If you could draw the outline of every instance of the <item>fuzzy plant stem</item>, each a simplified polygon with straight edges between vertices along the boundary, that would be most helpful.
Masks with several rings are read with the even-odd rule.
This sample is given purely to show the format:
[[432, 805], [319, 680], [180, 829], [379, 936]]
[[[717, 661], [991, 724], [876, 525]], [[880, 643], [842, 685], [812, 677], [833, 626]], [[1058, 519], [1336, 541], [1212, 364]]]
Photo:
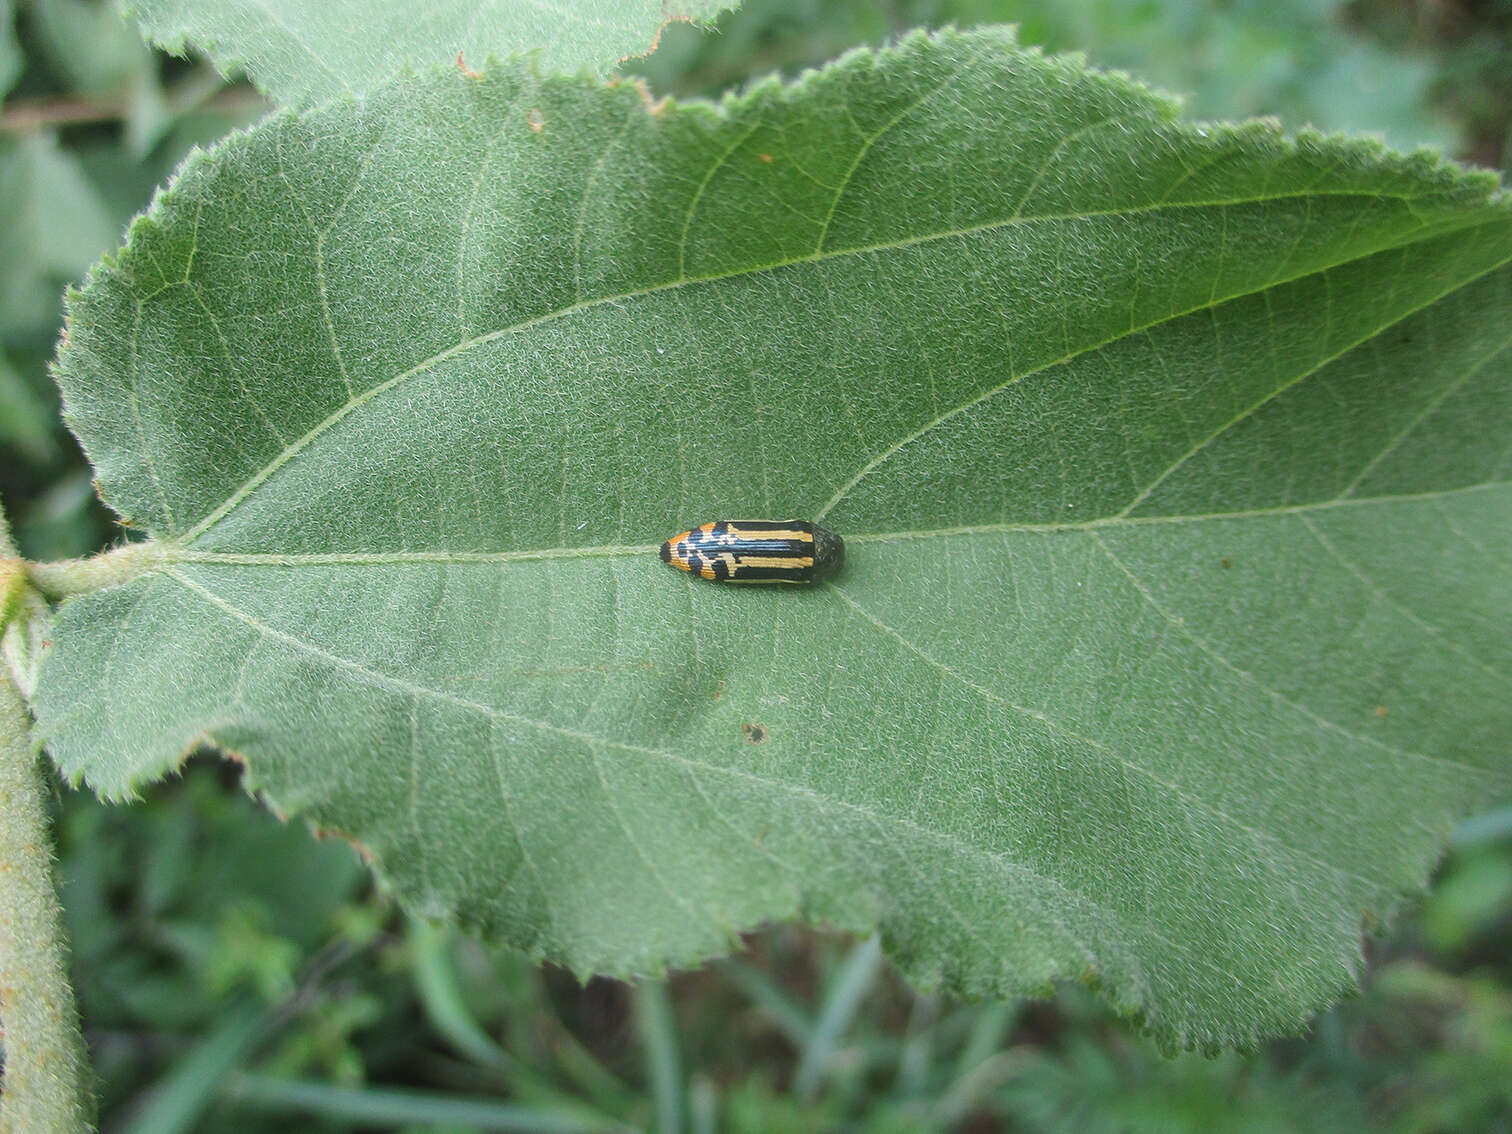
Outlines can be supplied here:
[[[46, 785], [30, 733], [30, 716], [23, 695], [8, 667], [0, 662], [0, 1016], [4, 1046], [3, 1095], [0, 1099], [0, 1134], [79, 1134], [93, 1129], [92, 1079], [73, 994], [67, 979], [67, 948], [51, 866], [52, 857], [45, 805]], [[0, 514], [0, 574], [11, 575], [18, 562], [4, 519]], [[3, 615], [17, 612], [11, 595], [5, 598]]]

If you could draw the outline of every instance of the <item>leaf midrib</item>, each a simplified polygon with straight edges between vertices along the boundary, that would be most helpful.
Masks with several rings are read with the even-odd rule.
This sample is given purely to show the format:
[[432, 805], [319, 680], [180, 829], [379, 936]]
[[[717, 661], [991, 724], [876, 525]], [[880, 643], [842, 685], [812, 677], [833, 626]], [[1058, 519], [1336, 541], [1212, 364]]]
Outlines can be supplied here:
[[[1117, 569], [1126, 575], [1148, 605], [1217, 663], [1321, 728], [1400, 757], [1454, 768], [1468, 774], [1482, 774], [1485, 770], [1443, 757], [1388, 745], [1376, 738], [1355, 733], [1262, 683], [1254, 674], [1235, 665], [1200, 638], [1180, 618], [1165, 609], [1142, 582], [1099, 537], [1098, 529], [1131, 524], [1170, 522], [1178, 517], [1136, 521], [1113, 516], [1106, 520], [1057, 528], [1019, 528], [1023, 531], [1088, 531]], [[256, 619], [207, 587], [193, 581], [174, 570], [175, 563], [164, 564], [162, 572], [249, 625], [270, 636], [284, 638], [301, 648], [385, 681], [397, 683], [413, 692], [423, 692], [467, 706], [474, 706], [510, 719], [517, 719], [512, 714], [486, 706], [478, 706], [464, 698], [379, 672], [334, 654]], [[1132, 770], [1162, 783], [1149, 770], [1125, 761], [1100, 741], [1082, 735], [1046, 717], [982, 690], [869, 613], [851, 594], [833, 582], [821, 583], [878, 627], [973, 691], [985, 695], [1060, 732], [1105, 751]], [[1469, 488], [1399, 497], [1341, 499], [1318, 505], [1305, 505], [1265, 511], [1201, 517], [1181, 517], [1183, 521], [1281, 515], [1306, 515], [1321, 508], [1344, 507], [1406, 499], [1426, 500], [1438, 499], [1500, 485], [1501, 481]], [[206, 553], [179, 561], [188, 564], [254, 566], [258, 565], [289, 566], [333, 565], [276, 561], [276, 557], [238, 556], [234, 553]], [[572, 730], [520, 717], [518, 722], [575, 735]], [[670, 756], [674, 754], [604, 739], [603, 743]], [[616, 554], [647, 554], [654, 544], [644, 548], [616, 548]], [[414, 560], [386, 559], [382, 562], [431, 561], [445, 563], [466, 561], [450, 559]], [[1223, 818], [1223, 814], [1198, 799], [1196, 804]], [[967, 529], [972, 534], [983, 531], [990, 534], [1008, 529]], [[920, 533], [912, 533], [904, 538], [917, 538]], [[853, 542], [867, 542], [864, 537]]]
[[[1362, 497], [1340, 495], [1307, 503], [1221, 512], [1142, 516], [1118, 513], [1087, 520], [1044, 523], [1006, 522], [924, 529], [843, 533], [847, 544], [882, 544], [961, 536], [1007, 534], [1050, 534], [1163, 524], [1190, 524], [1313, 514], [1325, 510], [1436, 500], [1505, 487], [1506, 481], [1492, 481], [1440, 490]], [[280, 553], [210, 551], [161, 543], [155, 556], [141, 559], [145, 571], [180, 563], [222, 565], [286, 567], [401, 564], [406, 563], [502, 563], [600, 558], [627, 558], [655, 554], [659, 544], [597, 545], [483, 552], [439, 550], [419, 551]], [[126, 547], [137, 551], [147, 545], [133, 544]]]
[[[1036, 223], [1052, 223], [1193, 208], [1223, 209], [1293, 199], [1352, 197], [1369, 201], [1396, 200], [1408, 205], [1435, 194], [1397, 194], [1333, 191], [1304, 191], [1226, 200], [1191, 202], [1158, 202], [1128, 208], [1001, 218], [975, 225], [829, 251], [818, 250], [802, 256], [691, 278], [683, 277], [643, 288], [576, 303], [466, 339], [355, 395], [289, 445], [230, 494], [224, 502], [172, 543], [184, 546], [203, 536], [289, 461], [365, 403], [448, 360], [496, 340], [582, 312], [689, 286], [749, 277], [786, 268], [853, 256], [862, 256]], [[1172, 312], [1019, 373], [951, 410], [898, 444], [902, 444], [1023, 379], [1162, 324], [1361, 259], [1492, 221], [1444, 217], [1433, 225], [1419, 220], [1419, 228], [1358, 256], [1334, 261], [1321, 267], [1271, 279], [1259, 287], [1216, 297], [1188, 309]], [[187, 276], [158, 290], [191, 283]], [[842, 491], [847, 491], [872, 465], [868, 465]], [[143, 302], [137, 302], [136, 322], [142, 318]], [[838, 493], [825, 510], [838, 501]]]

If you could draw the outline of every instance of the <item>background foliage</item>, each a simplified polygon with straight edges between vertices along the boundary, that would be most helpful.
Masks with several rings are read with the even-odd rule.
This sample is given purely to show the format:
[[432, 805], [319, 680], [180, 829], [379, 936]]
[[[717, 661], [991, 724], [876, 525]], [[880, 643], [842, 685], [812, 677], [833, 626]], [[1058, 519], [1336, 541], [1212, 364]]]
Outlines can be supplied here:
[[[1284, 1129], [1330, 1122], [1339, 1128], [1484, 1129], [1512, 1123], [1505, 1067], [1512, 1056], [1512, 998], [1506, 942], [1512, 925], [1512, 816], [1500, 812], [1466, 823], [1430, 899], [1380, 944], [1362, 997], [1322, 1017], [1311, 1037], [1213, 1061], [1190, 1055], [1170, 1062], [1074, 989], [1047, 1004], [961, 1005], [914, 996], [888, 974], [871, 946], [785, 930], [758, 935], [743, 960], [637, 989], [598, 980], [581, 989], [566, 975], [404, 922], [368, 884], [347, 847], [274, 824], [236, 790], [234, 769], [196, 763], [181, 780], [131, 808], [104, 808], [87, 795], [60, 793], [60, 860], [85, 1024], [101, 1077], [107, 1128], [151, 1130], [286, 1127], [293, 1111], [311, 1128], [592, 1129], [618, 1122], [647, 1126], [731, 1129], [955, 1128]], [[1286, 122], [1385, 132], [1394, 143], [1432, 142], [1488, 165], [1507, 159], [1512, 14], [1492, 3], [1437, 6], [1430, 17], [1396, 5], [1072, 3], [1050, 7], [998, 3], [853, 5], [752, 3], [707, 35], [674, 27], [656, 56], [635, 65], [660, 90], [713, 92], [773, 67], [791, 70], [916, 23], [1022, 20], [1024, 41], [1087, 50], [1094, 63], [1127, 67], [1160, 85], [1192, 93], [1195, 115], [1278, 114]], [[0, 199], [9, 222], [0, 236], [0, 492], [30, 558], [86, 554], [112, 537], [73, 443], [59, 425], [45, 365], [58, 329], [60, 288], [107, 248], [185, 151], [261, 114], [257, 95], [200, 64], [153, 55], [102, 6], [82, 0], [0, 4], [0, 83], [10, 82], [0, 134]]]

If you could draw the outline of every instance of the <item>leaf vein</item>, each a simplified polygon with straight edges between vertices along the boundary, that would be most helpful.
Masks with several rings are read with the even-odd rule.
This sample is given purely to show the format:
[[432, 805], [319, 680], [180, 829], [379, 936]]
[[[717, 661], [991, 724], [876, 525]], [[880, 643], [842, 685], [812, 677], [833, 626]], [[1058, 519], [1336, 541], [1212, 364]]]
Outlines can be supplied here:
[[1016, 218], [1022, 215], [1023, 210], [1036, 190], [1048, 169], [1065, 147], [1096, 128], [1118, 120], [1119, 116], [1109, 115], [1087, 124], [1063, 136], [1040, 163], [1034, 174], [1030, 179], [1013, 212], [1012, 216]]
[[896, 629], [877, 617], [835, 583], [826, 584], [873, 626], [930, 665], [945, 673], [972, 692], [1043, 724], [1055, 732], [1087, 745], [1130, 772], [1147, 779], [1170, 793], [1191, 809], [1219, 820], [1245, 833], [1257, 845], [1270, 844], [1289, 854], [1295, 862], [1311, 864], [1342, 877], [1352, 878], [1373, 890], [1380, 888], [1377, 883], [1329, 862], [1312, 856], [1275, 835], [1246, 823], [1219, 807], [1192, 795], [1184, 789], [1125, 756], [1105, 743], [1060, 723], [1041, 711], [1017, 704], [970, 679], [911, 641]]
[[1477, 656], [1468, 648], [1391, 596], [1380, 586], [1371, 580], [1359, 565], [1345, 556], [1318, 528], [1310, 516], [1303, 514], [1299, 519], [1318, 543], [1336, 562], [1352, 575], [1381, 603], [1397, 611], [1424, 632], [1444, 643], [1490, 676], [1504, 682], [1509, 680], [1507, 676]]
[[[839, 204], [857, 169], [875, 144], [907, 116], [951, 85], [962, 73], [957, 69], [943, 81], [902, 108], [870, 136], [863, 135], [863, 141], [834, 191], [829, 207], [822, 222], [812, 255], [817, 256], [822, 253], [830, 226]], [[849, 103], [845, 101], [844, 106], [848, 116], [850, 112]], [[852, 116], [853, 125], [859, 126]]]
[[1340, 498], [1351, 496], [1360, 483], [1408, 437], [1448, 400], [1512, 344], [1511, 334], [1485, 356], [1469, 367], [1461, 377], [1449, 384], [1426, 404], [1388, 443], [1381, 451], [1377, 453], [1339, 493]]
[[[675, 279], [554, 309], [465, 339], [366, 389], [333, 411], [231, 492], [228, 498], [182, 535], [181, 542], [188, 543], [203, 535], [292, 458], [354, 411], [382, 393], [454, 357], [507, 336], [586, 311], [681, 288], [781, 270], [788, 267], [846, 257], [870, 255], [1013, 226], [1128, 215], [1182, 208], [1227, 208], [1304, 196], [1285, 194], [1221, 201], [1164, 203], [1105, 210], [993, 220], [976, 225], [814, 253], [687, 279]], [[1340, 192], [1314, 195], [1379, 197], [1391, 195]], [[1174, 319], [1190, 312], [1175, 312], [1149, 325]], [[1068, 360], [1069, 356], [1052, 361], [1037, 369], [1044, 369]], [[951, 411], [950, 416], [971, 406], [972, 402]], [[1096, 343], [1084, 348], [1091, 351], [1108, 343]], [[1009, 380], [1026, 377], [1032, 370]]]
[[[860, 803], [820, 794], [800, 784], [772, 780], [743, 769], [709, 764], [678, 752], [614, 740], [577, 729], [527, 717], [376, 670], [260, 620], [181, 572], [170, 570], [164, 574], [228, 616], [264, 635], [374, 685], [385, 686], [407, 694], [431, 697], [480, 714], [493, 721], [521, 725], [589, 745], [599, 745], [675, 763], [702, 773], [741, 779], [763, 789], [800, 798], [818, 810], [848, 812], [875, 823], [886, 822], [964, 854], [985, 860], [1004, 873], [1026, 878], [1055, 890], [1068, 900], [1091, 910], [1110, 930], [1122, 925], [1137, 925], [1177, 953], [1183, 948], [1129, 911], [1116, 910], [1004, 853], [970, 843], [947, 831], [927, 827], [902, 815], [881, 815]], [[1237, 984], [1237, 975], [1194, 953], [1191, 959]], [[496, 767], [502, 785], [503, 775], [496, 758]]]
[[[1412, 494], [1338, 498], [1296, 504], [1223, 512], [1134, 516], [1111, 515], [1082, 521], [1052, 522], [1006, 522], [927, 529], [845, 533], [847, 544], [887, 543], [988, 534], [1057, 534], [1162, 524], [1190, 524], [1281, 517], [1340, 509], [1415, 502], [1438, 501], [1504, 487], [1506, 482], [1491, 482]], [[209, 551], [160, 545], [129, 544], [127, 550], [157, 546], [161, 552], [146, 569], [176, 563], [287, 568], [425, 563], [499, 563], [648, 556], [656, 552], [659, 544], [571, 546], [509, 551], [434, 551], [275, 553]], [[45, 575], [47, 564], [33, 569]]]
[[[1250, 405], [1191, 447], [1137, 493], [1119, 516], [1126, 516], [1141, 504], [1170, 476], [1215, 440], [1248, 419], [1279, 396], [1322, 370], [1341, 357], [1395, 325], [1438, 302], [1446, 296], [1512, 261], [1510, 257], [1496, 263], [1470, 279], [1462, 280], [1438, 292], [1430, 299], [1394, 316], [1312, 365]], [[1326, 282], [1328, 275], [1326, 270], [1321, 275]]]
[[1122, 572], [1150, 606], [1200, 650], [1224, 668], [1246, 680], [1277, 703], [1283, 704], [1320, 727], [1363, 745], [1370, 746], [1400, 757], [1453, 768], [1477, 776], [1484, 775], [1483, 769], [1447, 758], [1395, 747], [1377, 739], [1352, 732], [1336, 722], [1328, 719], [1267, 685], [1254, 674], [1239, 667], [1217, 651], [1212, 645], [1192, 632], [1181, 619], [1171, 613], [1156, 600], [1152, 592], [1094, 531], [1092, 537], [1115, 566]]
[[709, 183], [728, 160], [762, 124], [762, 120], [758, 117], [748, 130], [738, 136], [734, 142], [711, 163], [693, 193], [685, 213], [678, 243], [678, 279], [686, 281], [686, 249], [691, 225], [702, 197]]
[[143, 299], [137, 299], [135, 307], [130, 339], [128, 367], [129, 381], [127, 385], [131, 410], [145, 469], [157, 491], [162, 504], [164, 517], [170, 530], [177, 526], [173, 510], [146, 437], [145, 424], [141, 412], [138, 392], [140, 363], [139, 358], [139, 337], [143, 314]]
[[513, 833], [522, 860], [530, 871], [541, 899], [541, 904], [546, 923], [546, 932], [554, 935], [559, 945], [564, 943], [570, 938], [562, 930], [552, 905], [549, 889], [546, 885], [539, 867], [530, 853], [510, 803], [511, 799], [502, 763], [500, 747], [497, 741], [497, 728], [501, 718], [490, 718], [489, 749], [500, 795], [501, 807]]

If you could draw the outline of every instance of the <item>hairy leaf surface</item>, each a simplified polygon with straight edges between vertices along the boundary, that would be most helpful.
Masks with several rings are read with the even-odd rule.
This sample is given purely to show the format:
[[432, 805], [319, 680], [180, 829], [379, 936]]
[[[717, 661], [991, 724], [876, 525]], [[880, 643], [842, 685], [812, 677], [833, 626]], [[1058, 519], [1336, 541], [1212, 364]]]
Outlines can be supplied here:
[[[406, 80], [363, 103], [275, 119], [193, 160], [74, 302], [59, 381], [110, 502], [152, 536], [141, 577], [64, 605], [38, 713], [60, 766], [111, 796], [163, 775], [202, 738], [237, 753], [273, 804], [359, 839], [414, 909], [471, 924], [583, 971], [642, 973], [705, 959], [761, 920], [796, 916], [862, 931], [876, 926], [909, 976], [984, 995], [1084, 978], [1175, 1042], [1223, 1043], [1295, 1026], [1345, 985], [1359, 962], [1359, 926], [1423, 879], [1453, 818], [1509, 786], [1512, 214], [1480, 178], [1357, 143], [1178, 124], [1172, 106], [1128, 82], [1014, 49], [1005, 32], [923, 37], [722, 104], [648, 108], [635, 89], [537, 78], [526, 68]], [[662, 566], [654, 546], [693, 522], [738, 515], [819, 518], [849, 540], [845, 573], [811, 589], [714, 587]]]
[[605, 72], [622, 59], [651, 51], [662, 26], [673, 20], [709, 21], [739, 0], [429, 0], [395, 3], [390, 0], [263, 0], [253, 5], [237, 0], [122, 0], [122, 7], [157, 45], [180, 54], [190, 45], [206, 53], [225, 72], [245, 71], [267, 96], [291, 105], [306, 106], [343, 96], [369, 93], [408, 67], [423, 68], [455, 61], [470, 69], [481, 68], [489, 59], [527, 50], [538, 51], [543, 70]]

